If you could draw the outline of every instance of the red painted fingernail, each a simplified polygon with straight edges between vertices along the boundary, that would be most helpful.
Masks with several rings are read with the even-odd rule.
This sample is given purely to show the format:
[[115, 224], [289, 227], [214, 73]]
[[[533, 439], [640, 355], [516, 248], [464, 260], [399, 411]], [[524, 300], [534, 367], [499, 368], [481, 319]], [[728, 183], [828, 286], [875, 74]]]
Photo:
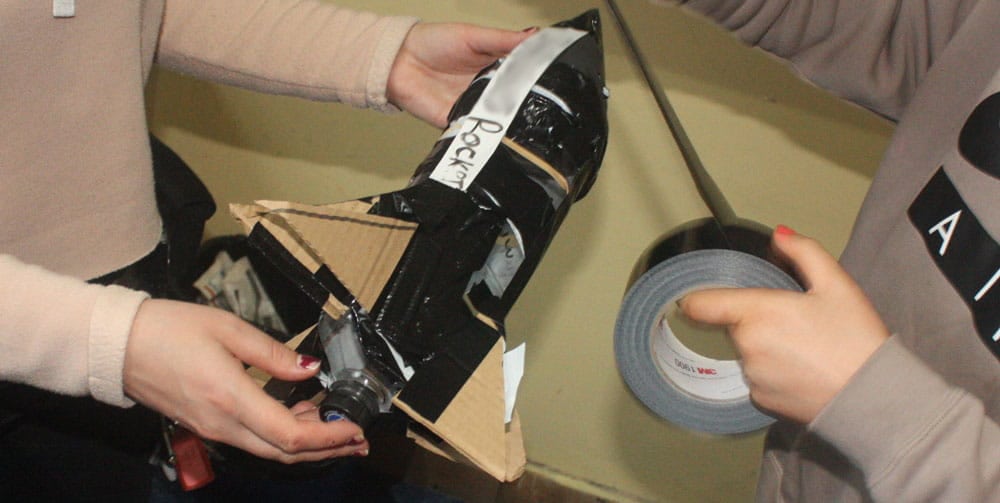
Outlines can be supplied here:
[[539, 30], [539, 27], [537, 26], [531, 26], [533, 27], [526, 28], [522, 30], [522, 32], [529, 33], [531, 33]]
[[778, 225], [775, 229], [775, 234], [785, 236], [789, 236], [794, 235], [797, 233], [790, 228], [784, 225]]
[[298, 363], [297, 361], [299, 367], [308, 370], [313, 370], [318, 369], [321, 363], [321, 360], [315, 357], [307, 355], [298, 355]]

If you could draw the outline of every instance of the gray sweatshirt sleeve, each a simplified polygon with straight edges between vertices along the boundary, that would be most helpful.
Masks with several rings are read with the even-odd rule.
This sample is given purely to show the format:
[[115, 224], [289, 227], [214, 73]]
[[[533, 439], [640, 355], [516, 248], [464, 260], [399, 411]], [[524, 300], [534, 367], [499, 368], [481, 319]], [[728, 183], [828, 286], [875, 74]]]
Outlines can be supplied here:
[[930, 67], [978, 0], [716, 0], [691, 0], [680, 2], [686, 8], [708, 17], [732, 32], [747, 44], [758, 47], [788, 61], [803, 77], [839, 96], [893, 119], [897, 118]]
[[936, 501], [947, 502], [1000, 501], [997, 490], [1000, 480], [1000, 427], [985, 414], [983, 402], [961, 389], [949, 385], [901, 344], [896, 337], [886, 342], [810, 425], [810, 429], [835, 445], [865, 473], [867, 486], [875, 501]]
[[[996, 406], [948, 382], [894, 337], [869, 360], [808, 428], [833, 446], [864, 473], [866, 487], [874, 501], [1000, 501], [1000, 429], [995, 419]], [[976, 4], [978, 0], [902, 0], [877, 2], [854, 0], [689, 0], [683, 6], [718, 22], [745, 42], [787, 60], [802, 76], [838, 95], [892, 118], [897, 118]], [[800, 484], [810, 484], [813, 480], [795, 480]]]

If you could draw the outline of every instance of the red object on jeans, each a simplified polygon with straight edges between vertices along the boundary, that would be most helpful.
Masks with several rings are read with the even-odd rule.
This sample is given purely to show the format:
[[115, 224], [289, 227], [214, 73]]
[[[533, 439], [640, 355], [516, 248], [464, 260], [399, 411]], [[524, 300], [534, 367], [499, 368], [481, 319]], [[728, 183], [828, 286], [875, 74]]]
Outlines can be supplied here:
[[174, 463], [179, 484], [186, 491], [191, 491], [203, 487], [215, 479], [215, 475], [205, 445], [201, 439], [185, 428], [176, 425], [171, 440], [171, 446], [175, 458]]

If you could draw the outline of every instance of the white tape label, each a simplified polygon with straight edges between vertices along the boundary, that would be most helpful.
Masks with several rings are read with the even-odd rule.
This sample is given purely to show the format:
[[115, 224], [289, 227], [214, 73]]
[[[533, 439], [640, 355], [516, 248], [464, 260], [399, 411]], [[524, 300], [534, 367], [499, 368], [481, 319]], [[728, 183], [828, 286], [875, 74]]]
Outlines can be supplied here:
[[496, 150], [517, 113], [518, 109], [536, 82], [555, 58], [586, 33], [582, 31], [568, 28], [545, 28], [523, 42], [511, 52], [495, 73], [468, 115], [457, 121], [462, 123], [447, 151], [430, 174], [431, 179], [464, 192], [475, 179]]

